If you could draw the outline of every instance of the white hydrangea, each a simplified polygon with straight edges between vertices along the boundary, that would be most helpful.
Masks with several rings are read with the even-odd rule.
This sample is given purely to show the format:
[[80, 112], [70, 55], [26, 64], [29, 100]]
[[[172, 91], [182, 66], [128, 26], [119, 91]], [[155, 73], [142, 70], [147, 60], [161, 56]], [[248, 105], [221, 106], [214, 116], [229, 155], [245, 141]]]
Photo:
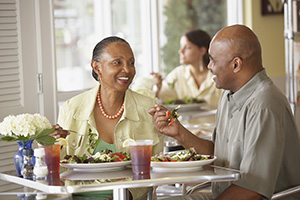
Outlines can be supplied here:
[[8, 136], [12, 136], [12, 134], [14, 134], [18, 136], [22, 136], [27, 137], [35, 134], [37, 130], [47, 129], [51, 128], [51, 124], [47, 118], [38, 114], [19, 114], [21, 115], [13, 116], [15, 115], [10, 115], [4, 118], [3, 122], [0, 123], [0, 133], [3, 135]]

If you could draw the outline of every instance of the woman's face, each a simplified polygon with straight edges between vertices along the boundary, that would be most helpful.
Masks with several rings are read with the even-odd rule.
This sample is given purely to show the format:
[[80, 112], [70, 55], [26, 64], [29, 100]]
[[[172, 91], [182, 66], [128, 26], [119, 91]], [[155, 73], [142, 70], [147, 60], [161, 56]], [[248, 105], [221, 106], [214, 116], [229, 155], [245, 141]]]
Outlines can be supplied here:
[[189, 41], [187, 37], [186, 36], [182, 36], [180, 40], [180, 48], [178, 52], [179, 52], [180, 64], [193, 64], [197, 65], [199, 63], [203, 56], [203, 48], [200, 48], [196, 45]]
[[117, 91], [123, 91], [127, 90], [133, 79], [136, 73], [135, 68], [135, 61], [133, 53], [129, 45], [125, 43], [113, 43], [108, 45], [103, 53], [100, 58], [99, 69], [97, 73], [101, 80], [101, 86], [111, 88]]

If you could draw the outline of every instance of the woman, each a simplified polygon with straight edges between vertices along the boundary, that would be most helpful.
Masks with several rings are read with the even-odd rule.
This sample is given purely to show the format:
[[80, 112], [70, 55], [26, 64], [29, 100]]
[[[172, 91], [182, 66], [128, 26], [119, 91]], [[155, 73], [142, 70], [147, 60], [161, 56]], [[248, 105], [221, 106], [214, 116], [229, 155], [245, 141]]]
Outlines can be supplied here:
[[[135, 140], [140, 139], [153, 139], [153, 148], [152, 153], [153, 155], [163, 150], [163, 140], [164, 136], [157, 131], [153, 126], [151, 117], [146, 110], [155, 105], [155, 100], [132, 91], [128, 89], [135, 75], [135, 59], [130, 46], [125, 40], [115, 36], [104, 39], [97, 44], [93, 51], [93, 56], [91, 64], [93, 77], [99, 82], [98, 86], [90, 90], [72, 98], [64, 103], [59, 113], [58, 124], [65, 129], [75, 130], [80, 134], [92, 133], [87, 136], [82, 136], [71, 133], [67, 138], [70, 145], [62, 149], [62, 156], [67, 155], [79, 155], [88, 154], [89, 151], [94, 154], [107, 148], [115, 152], [125, 152], [129, 153], [127, 148], [122, 147], [123, 142], [127, 139], [131, 138]], [[145, 193], [137, 192], [132, 193], [134, 199], [138, 199]]]
[[211, 39], [209, 35], [205, 32], [199, 29], [185, 32], [182, 36], [180, 40], [180, 50], [179, 48], [180, 63], [181, 65], [177, 67], [167, 75], [167, 76], [163, 81], [160, 74], [156, 73], [152, 73], [153, 77], [154, 83], [157, 87], [157, 91], [156, 93], [157, 97], [163, 101], [163, 102], [169, 99], [173, 99], [196, 98], [205, 100], [212, 108], [216, 108], [222, 91], [215, 88], [214, 83], [212, 79], [212, 75], [208, 69], [207, 66], [209, 62], [208, 51], [209, 44]]

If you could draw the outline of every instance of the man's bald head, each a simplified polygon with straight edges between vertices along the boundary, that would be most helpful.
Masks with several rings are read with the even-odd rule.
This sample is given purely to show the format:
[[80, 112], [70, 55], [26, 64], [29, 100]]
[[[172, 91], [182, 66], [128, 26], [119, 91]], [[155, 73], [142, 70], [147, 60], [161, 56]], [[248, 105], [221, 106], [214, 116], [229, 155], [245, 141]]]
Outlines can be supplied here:
[[230, 90], [234, 92], [241, 88], [245, 84], [257, 73], [263, 69], [262, 64], [261, 53], [261, 49], [259, 41], [256, 35], [248, 27], [241, 25], [232, 25], [234, 26], [229, 26], [222, 29], [214, 36], [210, 44], [209, 50], [210, 62], [208, 67], [214, 75], [214, 79], [217, 88], [220, 88]]
[[227, 51], [229, 55], [240, 57], [243, 61], [245, 64], [250, 65], [253, 67], [257, 67], [261, 68], [262, 66], [261, 51], [261, 47], [258, 39], [251, 29], [243, 25], [232, 25], [234, 26], [229, 26], [222, 29], [214, 36], [213, 41], [218, 42], [225, 42], [227, 45]]

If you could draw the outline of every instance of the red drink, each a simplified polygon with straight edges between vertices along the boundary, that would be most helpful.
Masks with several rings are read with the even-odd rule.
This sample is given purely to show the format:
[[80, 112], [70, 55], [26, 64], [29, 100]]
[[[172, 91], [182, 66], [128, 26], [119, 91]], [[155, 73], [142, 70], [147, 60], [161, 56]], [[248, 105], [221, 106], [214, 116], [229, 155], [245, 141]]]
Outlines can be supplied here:
[[130, 149], [130, 153], [132, 162], [132, 169], [133, 173], [138, 174], [149, 174], [150, 172], [150, 165], [152, 153], [152, 145], [153, 141], [151, 140], [138, 140], [133, 144], [134, 143], [129, 144]]
[[60, 174], [58, 173], [52, 173], [47, 175], [47, 180], [49, 185], [58, 186], [62, 186], [62, 183], [60, 178]]
[[61, 145], [59, 144], [53, 144], [55, 145], [46, 146], [42, 146], [45, 150], [45, 161], [47, 165], [49, 174], [50, 173], [59, 173], [60, 161], [60, 155]]

